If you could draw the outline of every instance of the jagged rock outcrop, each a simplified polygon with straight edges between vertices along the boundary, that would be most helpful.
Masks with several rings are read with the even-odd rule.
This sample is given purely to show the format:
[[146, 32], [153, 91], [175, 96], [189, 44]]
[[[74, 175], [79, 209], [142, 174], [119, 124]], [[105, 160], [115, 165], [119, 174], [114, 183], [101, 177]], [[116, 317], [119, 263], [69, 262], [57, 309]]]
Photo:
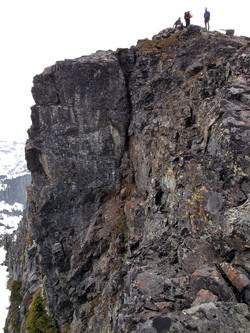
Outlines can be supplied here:
[[[136, 47], [104, 52], [100, 51], [92, 55], [57, 63], [34, 78], [33, 94], [36, 105], [32, 107], [32, 124], [26, 149], [28, 167], [32, 174], [32, 183], [28, 191], [27, 211], [17, 233], [15, 242], [9, 246], [9, 267], [11, 280], [20, 282], [20, 312], [18, 316], [21, 333], [34, 292], [39, 289], [47, 300], [48, 312], [53, 318], [60, 332], [135, 332], [249, 332], [250, 283], [249, 278], [249, 218], [250, 214], [249, 189], [250, 56], [249, 39], [226, 36], [216, 32], [208, 32], [199, 27], [191, 26], [187, 30], [179, 31], [168, 29], [148, 40], [139, 41]], [[6, 332], [13, 332], [13, 319], [10, 315], [6, 324]]]

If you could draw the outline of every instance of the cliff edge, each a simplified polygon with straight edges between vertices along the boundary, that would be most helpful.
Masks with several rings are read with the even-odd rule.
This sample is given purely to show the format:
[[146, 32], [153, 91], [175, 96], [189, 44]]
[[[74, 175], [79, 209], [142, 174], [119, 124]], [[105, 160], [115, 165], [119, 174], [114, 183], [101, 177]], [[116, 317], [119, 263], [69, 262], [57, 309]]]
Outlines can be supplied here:
[[249, 144], [250, 100], [250, 44], [248, 38], [228, 36], [215, 32], [208, 32], [196, 25], [182, 31], [166, 29], [149, 40], [142, 40], [129, 49], [119, 49], [115, 51], [99, 51], [92, 55], [58, 62], [35, 77], [32, 92], [36, 104], [32, 108], [32, 123], [26, 148], [26, 158], [33, 182], [29, 187], [26, 213], [8, 250], [8, 257], [12, 300], [4, 332], [31, 332], [29, 327], [39, 325], [34, 316], [38, 297], [43, 300], [47, 321], [39, 332], [79, 333], [84, 332], [146, 333], [183, 332], [249, 332], [249, 305], [250, 301], [249, 258], [250, 175]]

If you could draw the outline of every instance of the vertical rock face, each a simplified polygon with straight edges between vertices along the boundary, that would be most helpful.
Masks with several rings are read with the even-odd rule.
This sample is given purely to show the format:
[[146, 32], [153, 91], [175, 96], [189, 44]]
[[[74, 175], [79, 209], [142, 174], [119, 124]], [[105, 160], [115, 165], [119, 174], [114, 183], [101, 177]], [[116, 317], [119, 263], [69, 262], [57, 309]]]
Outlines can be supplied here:
[[[130, 113], [125, 79], [117, 58], [113, 53], [98, 52], [95, 56], [59, 63], [45, 71], [42, 75], [35, 77], [33, 92], [36, 103], [32, 110], [33, 126], [30, 131], [30, 139], [26, 149], [28, 166], [33, 173], [33, 183], [29, 191], [29, 211], [33, 217], [39, 212], [37, 217], [31, 222], [31, 232], [40, 248], [41, 262], [44, 272], [48, 278], [46, 283], [50, 300], [59, 316], [59, 321], [63, 323], [72, 318], [75, 304], [84, 296], [76, 294], [75, 289], [81, 281], [81, 274], [88, 274], [91, 264], [92, 258], [80, 267], [75, 261], [74, 251], [78, 252], [87, 237], [92, 218], [99, 208], [101, 201], [119, 190], [119, 167], [126, 147], [128, 122]], [[59, 290], [56, 296], [53, 291], [54, 287]], [[107, 241], [101, 246], [108, 247]]]
[[[55, 322], [59, 332], [222, 332], [247, 332], [249, 325], [248, 305], [250, 301], [249, 261], [249, 184], [250, 62], [249, 44], [247, 39], [206, 32], [198, 27], [191, 26], [187, 30], [179, 32], [168, 29], [148, 40], [139, 41], [136, 47], [116, 51], [98, 52], [90, 56], [59, 62], [34, 78], [33, 96], [36, 104], [32, 109], [32, 124], [26, 149], [27, 164], [32, 174], [32, 183], [28, 191], [27, 212], [17, 232], [17, 241], [9, 246], [9, 267], [11, 280], [20, 282], [20, 313], [17, 318], [22, 332], [32, 298], [36, 290], [40, 289], [47, 302], [48, 312]], [[14, 332], [11, 314], [6, 321], [6, 332]]]

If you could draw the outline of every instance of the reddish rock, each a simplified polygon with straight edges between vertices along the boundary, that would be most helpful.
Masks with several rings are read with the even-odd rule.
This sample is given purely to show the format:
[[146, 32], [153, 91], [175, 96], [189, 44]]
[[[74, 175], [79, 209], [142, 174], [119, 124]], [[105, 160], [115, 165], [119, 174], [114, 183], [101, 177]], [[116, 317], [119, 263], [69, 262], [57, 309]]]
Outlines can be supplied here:
[[202, 289], [197, 293], [197, 296], [193, 303], [192, 302], [192, 306], [196, 306], [201, 304], [203, 303], [207, 303], [216, 302], [218, 299], [218, 297], [208, 290]]
[[191, 274], [196, 270], [202, 267], [207, 266], [211, 266], [215, 260], [216, 255], [215, 254], [214, 248], [211, 244], [204, 240], [200, 239], [200, 240], [189, 238], [187, 238], [184, 242], [182, 247], [180, 247], [179, 252], [179, 257], [182, 264], [186, 272], [190, 273]]
[[232, 284], [237, 290], [238, 292], [242, 292], [246, 287], [250, 285], [250, 281], [248, 277], [238, 269], [236, 268], [232, 265], [228, 263], [223, 263], [222, 262], [221, 267], [229, 280]]
[[227, 301], [231, 301], [235, 299], [235, 297], [231, 290], [221, 275], [215, 267], [209, 267], [207, 268], [203, 268], [199, 270], [196, 271], [191, 275], [190, 280], [193, 290], [197, 292], [201, 289], [209, 290], [209, 291], [217, 296], [218, 296], [218, 300]]
[[171, 309], [173, 307], [173, 303], [169, 302], [156, 302], [155, 304], [160, 311], [164, 310], [165, 309]]

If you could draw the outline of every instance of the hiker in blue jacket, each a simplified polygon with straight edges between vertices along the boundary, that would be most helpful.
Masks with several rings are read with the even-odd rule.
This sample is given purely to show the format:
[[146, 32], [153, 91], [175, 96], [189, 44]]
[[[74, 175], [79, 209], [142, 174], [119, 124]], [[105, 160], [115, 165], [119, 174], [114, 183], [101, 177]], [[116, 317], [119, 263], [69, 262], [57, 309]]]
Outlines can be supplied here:
[[206, 30], [210, 31], [209, 30], [210, 26], [209, 27], [210, 16], [210, 12], [206, 9], [208, 8], [205, 8], [204, 17], [204, 21]]

